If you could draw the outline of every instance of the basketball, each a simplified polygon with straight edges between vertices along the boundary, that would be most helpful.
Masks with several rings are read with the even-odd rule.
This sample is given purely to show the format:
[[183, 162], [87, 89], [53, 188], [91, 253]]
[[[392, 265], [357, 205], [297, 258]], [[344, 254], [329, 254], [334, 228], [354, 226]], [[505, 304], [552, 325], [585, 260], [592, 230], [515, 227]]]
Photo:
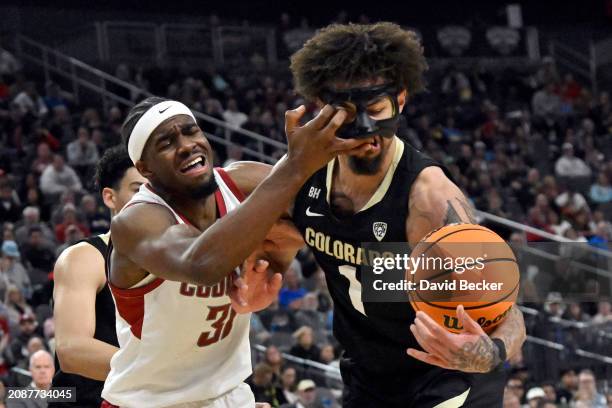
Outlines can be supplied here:
[[488, 228], [473, 224], [450, 224], [433, 231], [413, 248], [411, 258], [420, 258], [419, 266], [406, 272], [406, 280], [414, 282], [409, 294], [410, 302], [415, 311], [423, 311], [449, 331], [455, 333], [461, 332], [462, 328], [456, 314], [456, 307], [461, 303], [469, 315], [488, 333], [502, 322], [515, 303], [519, 289], [520, 274], [517, 262], [512, 250], [500, 236]]

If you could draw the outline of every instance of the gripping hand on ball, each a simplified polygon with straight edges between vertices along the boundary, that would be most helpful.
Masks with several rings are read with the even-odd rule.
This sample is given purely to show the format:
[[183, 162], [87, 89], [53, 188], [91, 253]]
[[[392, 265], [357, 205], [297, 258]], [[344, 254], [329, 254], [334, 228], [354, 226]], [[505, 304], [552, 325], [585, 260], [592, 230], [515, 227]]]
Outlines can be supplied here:
[[460, 323], [463, 328], [463, 332], [458, 334], [451, 333], [438, 324], [430, 317], [422, 311], [417, 312], [414, 324], [409, 327], [423, 351], [410, 348], [406, 351], [410, 356], [426, 363], [447, 369], [476, 373], [485, 373], [490, 371], [501, 362], [499, 350], [497, 346], [478, 324], [465, 311], [462, 305], [458, 305], [456, 312]]

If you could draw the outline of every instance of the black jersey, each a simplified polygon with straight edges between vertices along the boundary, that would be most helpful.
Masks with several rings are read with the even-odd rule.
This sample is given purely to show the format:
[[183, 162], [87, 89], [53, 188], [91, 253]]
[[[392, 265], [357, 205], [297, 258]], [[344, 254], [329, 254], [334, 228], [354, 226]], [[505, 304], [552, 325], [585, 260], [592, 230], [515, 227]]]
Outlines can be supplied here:
[[408, 214], [408, 202], [411, 186], [420, 172], [427, 167], [439, 164], [396, 137], [396, 146], [392, 164], [380, 187], [362, 210], [347, 218], [338, 219], [331, 213], [329, 196], [334, 162], [314, 174], [301, 189], [296, 198], [293, 213], [293, 219], [315, 256], [318, 263], [324, 271], [331, 296], [334, 302], [333, 330], [336, 337], [345, 350], [345, 356], [373, 373], [412, 372], [426, 369], [426, 365], [406, 355], [406, 348], [418, 346], [409, 328], [415, 317], [414, 311], [408, 302], [361, 302], [361, 272], [359, 262], [363, 257], [360, 246], [364, 242], [403, 242], [407, 241], [405, 224]]
[[[49, 403], [49, 407], [99, 407], [102, 401], [101, 394], [103, 388], [104, 382], [95, 380], [72, 374], [61, 372], [59, 362], [56, 355], [55, 359], [56, 373], [53, 379], [53, 387], [76, 387], [76, 403]], [[96, 324], [94, 338], [103, 342], [119, 347], [116, 334], [115, 321], [115, 307], [108, 283], [106, 283], [101, 291], [96, 295], [95, 312]], [[88, 237], [82, 241], [94, 246], [101, 253], [103, 258], [106, 259], [108, 241], [108, 237], [104, 235]]]

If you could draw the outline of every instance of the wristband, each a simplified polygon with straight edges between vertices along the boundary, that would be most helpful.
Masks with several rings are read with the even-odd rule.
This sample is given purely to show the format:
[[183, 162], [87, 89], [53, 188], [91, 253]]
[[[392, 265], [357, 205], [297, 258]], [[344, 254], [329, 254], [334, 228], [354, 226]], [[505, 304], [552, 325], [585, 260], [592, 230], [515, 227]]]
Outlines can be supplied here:
[[505, 344], [502, 339], [498, 338], [492, 338], [492, 342], [497, 346], [498, 350], [499, 357], [502, 363], [506, 362], [507, 357], [507, 353], [506, 349]]

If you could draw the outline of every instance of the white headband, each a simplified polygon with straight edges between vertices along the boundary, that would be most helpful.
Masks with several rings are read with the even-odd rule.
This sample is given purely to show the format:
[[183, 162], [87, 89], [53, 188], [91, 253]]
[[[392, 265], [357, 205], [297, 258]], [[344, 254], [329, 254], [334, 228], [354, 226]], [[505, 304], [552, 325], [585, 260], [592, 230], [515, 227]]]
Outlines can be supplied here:
[[180, 102], [171, 100], [167, 100], [159, 103], [150, 108], [137, 122], [130, 135], [128, 145], [128, 153], [130, 158], [134, 164], [141, 158], [145, 145], [153, 131], [163, 122], [167, 119], [179, 115], [187, 115], [191, 117], [197, 122], [193, 114], [189, 108]]

